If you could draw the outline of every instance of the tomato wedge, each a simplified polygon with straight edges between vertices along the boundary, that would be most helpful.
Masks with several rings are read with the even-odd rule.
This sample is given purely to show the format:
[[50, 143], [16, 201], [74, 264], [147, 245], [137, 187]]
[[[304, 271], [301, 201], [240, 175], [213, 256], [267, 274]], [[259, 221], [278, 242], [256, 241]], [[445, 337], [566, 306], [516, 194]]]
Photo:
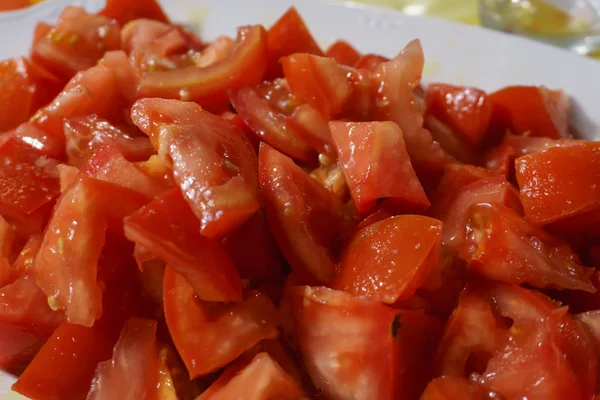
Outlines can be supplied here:
[[112, 359], [100, 363], [97, 367], [90, 391], [87, 396], [87, 400], [151, 398], [156, 395], [157, 387], [157, 382], [159, 378], [159, 364], [157, 350], [156, 331], [157, 325], [156, 321], [139, 318], [132, 318], [125, 322], [119, 338], [114, 348]]
[[337, 152], [332, 137], [328, 122], [316, 109], [307, 104], [303, 104], [296, 108], [288, 119], [288, 121], [297, 131], [304, 141], [316, 151], [327, 156], [332, 160], [337, 160]]
[[346, 72], [331, 58], [315, 56], [305, 53], [297, 53], [281, 59], [284, 75], [292, 93], [300, 100], [310, 105], [319, 111], [327, 118], [340, 113], [351, 94], [351, 86], [346, 76]]
[[397, 301], [410, 298], [419, 287], [423, 286], [434, 270], [440, 269], [442, 265], [441, 241], [442, 223], [429, 217], [410, 215], [390, 217], [370, 225], [355, 236], [347, 246], [342, 255], [339, 269], [332, 283], [332, 288], [345, 291], [358, 296], [366, 296], [387, 304], [393, 304]]
[[155, 0], [147, 0], [132, 2], [128, 2], [124, 3], [118, 0], [107, 0], [104, 10], [101, 10], [99, 14], [115, 20], [122, 26], [125, 26], [130, 21], [138, 19], [151, 19], [167, 23], [169, 22], [168, 18], [157, 1]]
[[[168, 267], [165, 273], [164, 286], [164, 296], [165, 314], [170, 333], [192, 379], [220, 369], [262, 340], [276, 338], [279, 333], [277, 329], [278, 324], [277, 311], [267, 296], [259, 293], [249, 293], [240, 304], [221, 304], [198, 301], [192, 287], [187, 283], [186, 279], [172, 268]], [[214, 349], [221, 349], [218, 353]]]
[[341, 227], [344, 225], [340, 202], [335, 196], [307, 174], [289, 158], [263, 143], [259, 155], [259, 178], [269, 224], [284, 255], [293, 268], [306, 279], [328, 282], [334, 277], [334, 261], [330, 248], [334, 240], [339, 236]]
[[426, 385], [432, 349], [436, 343], [440, 325], [437, 319], [425, 315], [421, 312], [396, 310], [366, 298], [355, 297], [349, 294], [322, 287], [296, 286], [289, 289], [286, 295], [290, 305], [288, 317], [293, 321], [293, 337], [298, 346], [306, 368], [319, 392], [331, 399], [396, 399], [402, 396], [408, 399], [416, 399]]
[[242, 300], [242, 286], [239, 275], [227, 253], [219, 247], [217, 243], [200, 235], [199, 230], [199, 223], [189, 208], [178, 189], [173, 189], [132, 214], [125, 219], [124, 227], [127, 238], [147, 249], [151, 249], [152, 253], [183, 275], [190, 283], [199, 297], [204, 300], [211, 301], [229, 301], [238, 302]]
[[431, 381], [420, 398], [420, 400], [454, 400], [458, 399], [465, 400], [485, 400], [488, 395], [485, 391], [476, 384], [468, 382], [466, 379], [452, 376], [442, 376]]
[[259, 209], [258, 195], [257, 162], [256, 156], [250, 144], [241, 132], [228, 121], [204, 111], [198, 105], [175, 100], [153, 99], [142, 99], [132, 106], [132, 119], [148, 135], [160, 154], [172, 163], [174, 177], [182, 191], [186, 200], [199, 220], [202, 234], [208, 237], [221, 237], [231, 232], [242, 224]]
[[361, 123], [331, 122], [330, 127], [334, 141], [336, 145], [346, 179], [349, 185], [352, 196], [360, 213], [365, 214], [372, 212], [377, 203], [384, 200], [395, 208], [404, 211], [424, 211], [430, 204], [426, 195], [413, 169], [407, 153], [402, 131], [393, 122], [367, 122]]
[[516, 160], [517, 178], [521, 192], [521, 197], [527, 219], [538, 225], [545, 225], [551, 223], [558, 222], [560, 226], [576, 230], [595, 229], [595, 223], [600, 217], [600, 145], [594, 142], [588, 142], [573, 146], [552, 148], [542, 152], [522, 157]]
[[266, 32], [262, 26], [255, 25], [239, 28], [236, 47], [226, 59], [203, 68], [191, 67], [170, 71], [149, 72], [141, 77], [139, 91], [139, 97], [157, 97], [195, 101], [204, 107], [219, 106], [226, 98], [227, 89], [242, 87], [259, 83], [263, 76], [266, 67], [267, 47]]
[[338, 40], [331, 45], [327, 50], [325, 56], [331, 58], [339, 64], [348, 66], [353, 67], [358, 62], [361, 57], [360, 53], [350, 44], [343, 40]]

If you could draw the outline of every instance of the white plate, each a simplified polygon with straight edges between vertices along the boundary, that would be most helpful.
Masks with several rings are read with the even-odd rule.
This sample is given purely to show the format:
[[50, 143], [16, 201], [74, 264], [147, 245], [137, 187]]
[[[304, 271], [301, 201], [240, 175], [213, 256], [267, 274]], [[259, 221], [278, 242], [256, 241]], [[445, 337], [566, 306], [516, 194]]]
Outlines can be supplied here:
[[[439, 81], [476, 86], [490, 91], [511, 84], [544, 85], [565, 90], [574, 100], [573, 124], [588, 138], [600, 138], [600, 113], [596, 110], [600, 101], [600, 63], [559, 49], [524, 39], [483, 29], [425, 17], [412, 17], [390, 10], [336, 2], [320, 2], [315, 0], [162, 0], [165, 9], [175, 21], [184, 22], [199, 30], [203, 38], [212, 39], [221, 34], [234, 34], [236, 26], [257, 23], [269, 26], [291, 5], [295, 4], [319, 42], [325, 47], [340, 37], [353, 44], [361, 51], [393, 56], [409, 41], [415, 38], [421, 38], [427, 61], [424, 73], [424, 81]], [[0, 14], [0, 58], [23, 54], [28, 47], [35, 22], [39, 20], [54, 21], [63, 5], [75, 2], [68, 0], [47, 0], [47, 2], [23, 11]], [[87, 9], [95, 11], [100, 8], [104, 0], [81, 0]], [[13, 378], [0, 374], [0, 395], [10, 387]]]

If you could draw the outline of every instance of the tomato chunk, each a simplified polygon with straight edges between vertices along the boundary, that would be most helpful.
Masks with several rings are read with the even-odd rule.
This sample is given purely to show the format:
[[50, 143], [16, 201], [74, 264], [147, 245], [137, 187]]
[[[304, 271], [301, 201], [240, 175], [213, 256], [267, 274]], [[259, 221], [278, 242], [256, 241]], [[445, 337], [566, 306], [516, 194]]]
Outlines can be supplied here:
[[330, 126], [333, 138], [336, 145], [345, 176], [353, 198], [359, 211], [364, 214], [371, 212], [379, 201], [385, 200], [402, 211], [424, 211], [430, 204], [424, 191], [412, 167], [411, 161], [408, 156], [402, 131], [393, 122], [373, 122], [357, 123], [331, 122]]
[[340, 113], [351, 94], [351, 85], [346, 77], [346, 73], [332, 58], [320, 57], [304, 53], [289, 55], [281, 60], [285, 78], [293, 94], [300, 100], [310, 105], [322, 113], [326, 118]]
[[355, 236], [343, 252], [339, 269], [332, 284], [332, 288], [346, 291], [357, 296], [366, 296], [390, 304], [410, 298], [418, 288], [422, 286], [434, 270], [441, 268], [442, 258], [440, 241], [442, 228], [442, 222], [428, 217], [412, 215], [403, 215], [389, 218], [370, 225]]
[[168, 267], [165, 274], [164, 291], [165, 317], [173, 340], [187, 368], [191, 378], [195, 378], [222, 368], [263, 339], [272, 339], [278, 336], [278, 324], [277, 311], [267, 296], [259, 293], [250, 293], [240, 304], [220, 304], [197, 301], [194, 291], [183, 276], [179, 274], [172, 268]]
[[152, 398], [156, 391], [156, 387], [159, 376], [159, 364], [157, 352], [156, 332], [157, 326], [156, 321], [139, 318], [131, 318], [125, 323], [120, 336], [114, 348], [112, 359], [100, 363], [96, 369], [96, 373], [87, 397], [88, 400], [117, 399]]
[[148, 135], [160, 154], [172, 163], [174, 177], [191, 208], [200, 221], [202, 235], [213, 238], [223, 236], [237, 228], [259, 209], [258, 196], [257, 161], [256, 156], [249, 143], [241, 132], [228, 121], [204, 111], [198, 105], [174, 100], [145, 99], [137, 102], [132, 109], [132, 119]]
[[510, 86], [490, 94], [489, 99], [493, 105], [493, 114], [492, 119], [493, 123], [508, 128], [514, 133], [518, 135], [528, 132], [533, 136], [543, 136], [551, 138], [569, 137], [568, 129], [570, 106], [570, 101], [567, 95], [561, 91], [548, 89], [544, 87], [526, 86]]
[[471, 383], [464, 379], [452, 376], [442, 376], [431, 381], [428, 385], [421, 397], [420, 400], [453, 400], [457, 399], [466, 400], [484, 400], [487, 396], [483, 389], [476, 384]]
[[168, 18], [157, 1], [155, 0], [148, 0], [124, 3], [118, 0], [108, 0], [105, 7], [99, 14], [115, 20], [122, 26], [123, 26], [130, 21], [137, 19], [151, 19], [167, 23], [169, 22]]
[[333, 59], [339, 64], [353, 67], [358, 62], [361, 57], [360, 53], [353, 47], [347, 42], [342, 40], [338, 40], [331, 45], [327, 50], [325, 56]]
[[57, 78], [39, 66], [24, 58], [20, 57], [0, 62], [0, 73], [3, 77], [0, 83], [0, 101], [4, 105], [2, 114], [0, 118], [0, 132], [15, 128], [20, 124], [27, 121], [38, 108], [47, 104], [60, 90], [60, 83]]
[[338, 236], [343, 225], [343, 215], [341, 215], [341, 204], [335, 196], [307, 174], [289, 158], [265, 144], [261, 144], [259, 158], [259, 178], [269, 224], [284, 255], [294, 270], [305, 278], [322, 282], [329, 282], [334, 276], [334, 261], [330, 249], [333, 242]]
[[306, 143], [318, 152], [327, 156], [332, 160], [337, 160], [337, 152], [332, 137], [328, 122], [316, 109], [307, 104], [304, 104], [297, 107], [289, 119], [290, 124], [297, 129], [298, 133]]
[[[521, 191], [521, 197], [527, 219], [538, 225], [544, 225], [558, 221], [563, 226], [578, 230], [591, 229], [600, 216], [600, 145], [594, 142], [589, 142], [573, 146], [552, 148], [542, 152], [522, 157], [516, 161], [517, 178]], [[572, 223], [568, 219], [577, 217]]]
[[474, 146], [478, 146], [482, 141], [489, 125], [492, 112], [492, 104], [484, 91], [475, 88], [465, 87], [460, 87], [444, 84], [432, 84], [427, 87], [426, 101], [427, 103], [427, 112], [431, 113], [444, 122], [449, 124], [451, 128], [458, 132]]
[[266, 32], [262, 26], [256, 26], [239, 27], [236, 47], [226, 59], [203, 68], [191, 67], [170, 71], [163, 71], [151, 72], [143, 75], [140, 81], [139, 92], [140, 97], [157, 97], [195, 101], [204, 107], [219, 106], [226, 98], [227, 89], [242, 87], [259, 83], [263, 76], [266, 66], [267, 44]]
[[298, 346], [307, 370], [320, 393], [332, 399], [394, 399], [398, 398], [417, 399], [427, 382], [432, 346], [436, 344], [440, 324], [436, 318], [425, 316], [422, 312], [397, 310], [368, 299], [321, 287], [298, 286], [289, 288], [287, 295], [290, 306], [289, 315], [293, 322], [293, 337]]

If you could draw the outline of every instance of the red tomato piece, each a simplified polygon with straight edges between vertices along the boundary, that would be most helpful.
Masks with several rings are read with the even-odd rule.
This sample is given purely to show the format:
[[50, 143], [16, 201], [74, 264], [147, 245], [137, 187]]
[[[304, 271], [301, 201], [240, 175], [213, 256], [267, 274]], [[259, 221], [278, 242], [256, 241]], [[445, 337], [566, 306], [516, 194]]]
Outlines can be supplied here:
[[262, 195], [269, 223], [281, 250], [289, 263], [304, 278], [328, 283], [334, 276], [334, 262], [330, 249], [333, 242], [339, 236], [344, 225], [340, 202], [335, 196], [307, 174], [289, 158], [263, 143], [259, 155], [259, 177]]
[[10, 372], [13, 369], [18, 370], [29, 363], [43, 345], [47, 338], [47, 336], [39, 333], [34, 329], [17, 325], [9, 324], [0, 321], [0, 368], [4, 371]]
[[356, 62], [353, 66], [358, 69], [364, 69], [371, 72], [376, 72], [379, 66], [384, 63], [390, 61], [389, 59], [380, 55], [374, 54], [366, 54], [362, 56]]
[[198, 400], [224, 400], [238, 398], [242, 398], [250, 400], [267, 400], [275, 398], [279, 400], [296, 400], [307, 399], [302, 390], [298, 385], [281, 367], [281, 366], [266, 353], [260, 353], [247, 365], [240, 370], [235, 365], [228, 368], [223, 373], [228, 379], [219, 380], [199, 397]]
[[444, 150], [458, 161], [464, 163], [475, 163], [477, 160], [473, 148], [464, 138], [448, 125], [431, 114], [424, 114], [424, 126], [431, 134], [434, 141], [438, 142], [442, 148]]
[[172, 163], [174, 177], [194, 213], [200, 221], [202, 234], [208, 237], [221, 237], [231, 232], [242, 224], [256, 212], [260, 206], [258, 200], [257, 158], [249, 143], [242, 134], [228, 121], [204, 111], [196, 104], [174, 100], [154, 99], [145, 99], [137, 102], [132, 109], [132, 119], [151, 139], [160, 154], [169, 158]]
[[260, 212], [253, 216], [235, 231], [222, 239], [222, 245], [236, 265], [242, 279], [249, 279], [258, 283], [282, 283], [284, 275], [275, 242], [269, 229], [264, 215]]
[[468, 258], [473, 251], [473, 244], [467, 227], [471, 209], [474, 205], [481, 204], [498, 204], [505, 205], [516, 212], [522, 215], [522, 208], [517, 190], [502, 177], [494, 177], [490, 178], [482, 179], [461, 187], [455, 194], [454, 200], [441, 217], [444, 223], [444, 227], [442, 237], [442, 241], [445, 247], [464, 258]]
[[[41, 21], [37, 23], [36, 24], [34, 29], [32, 45], [31, 47], [33, 47], [52, 30], [53, 26], [45, 22]], [[21, 0], [16, 0], [19, 1]]]
[[156, 321], [134, 317], [128, 320], [124, 325], [119, 338], [114, 348], [112, 359], [100, 363], [96, 369], [96, 373], [87, 397], [88, 400], [114, 399], [132, 399], [153, 398], [156, 394], [156, 387], [159, 376], [159, 364], [157, 350], [156, 332], [157, 326]]
[[121, 26], [125, 26], [130, 21], [138, 19], [148, 19], [155, 20], [167, 23], [169, 22], [168, 18], [162, 9], [159, 3], [155, 0], [147, 0], [132, 2], [124, 2], [117, 0], [108, 0], [105, 7], [99, 14], [117, 21]]
[[454, 130], [459, 133], [472, 145], [476, 147], [480, 145], [488, 128], [492, 112], [492, 104], [485, 92], [477, 88], [465, 87], [461, 87], [438, 83], [436, 84], [430, 84], [427, 88], [426, 100], [427, 104], [427, 112], [432, 114], [450, 126]]
[[200, 225], [182, 196], [179, 189], [173, 189], [131, 215], [125, 219], [125, 233], [128, 239], [152, 251], [158, 257], [184, 276], [190, 283], [199, 297], [204, 300], [211, 301], [229, 301], [238, 302], [242, 300], [242, 286], [239, 275], [233, 263], [225, 251], [220, 248], [217, 243], [200, 235]]
[[23, 57], [19, 57], [0, 62], [0, 73], [2, 77], [0, 84], [0, 101], [3, 105], [3, 111], [0, 117], [0, 132], [15, 128], [20, 124], [27, 121], [38, 108], [48, 103], [60, 91], [61, 85], [58, 79], [42, 68]]
[[[279, 333], [277, 329], [278, 324], [277, 311], [267, 296], [251, 292], [240, 304], [218, 304], [198, 301], [192, 287], [187, 283], [186, 279], [169, 266], [165, 272], [164, 291], [165, 314], [170, 333], [177, 349], [185, 364], [192, 379], [217, 370], [223, 367], [262, 340], [276, 338]], [[214, 349], [222, 349], [216, 353]]]
[[375, 115], [378, 120], [396, 122], [402, 131], [408, 153], [415, 168], [418, 172], [423, 171], [429, 172], [438, 170], [450, 161], [449, 157], [437, 142], [433, 141], [431, 134], [423, 128], [423, 114], [415, 105], [415, 95], [413, 91], [420, 83], [424, 61], [422, 49], [419, 40], [411, 41], [393, 60], [379, 65], [375, 74], [376, 92], [376, 106]]
[[[20, 125], [13, 131], [6, 133], [0, 137], [0, 156], [8, 156], [29, 162], [36, 162], [47, 171], [53, 172], [52, 163], [52, 159], [61, 160], [65, 158], [65, 152], [64, 139], [60, 137], [56, 137], [41, 129], [33, 123], [29, 122]], [[41, 157], [50, 158], [42, 162]]]
[[405, 300], [413, 296], [418, 288], [422, 287], [434, 271], [440, 269], [442, 262], [441, 242], [442, 222], [428, 217], [409, 215], [402, 215], [389, 218], [375, 223], [361, 231], [351, 240], [342, 254], [339, 269], [332, 283], [332, 288], [345, 291], [358, 296], [366, 296], [384, 303], [393, 304], [399, 300]]
[[257, 136], [246, 124], [243, 119], [240, 115], [230, 111], [224, 111], [220, 116], [225, 119], [231, 122], [239, 131], [244, 133], [244, 135], [248, 140], [252, 146], [256, 153], [258, 153], [259, 146], [260, 140]]
[[397, 310], [374, 301], [323, 287], [298, 286], [289, 288], [287, 295], [290, 307], [287, 317], [292, 319], [292, 334], [303, 358], [305, 366], [319, 392], [330, 399], [417, 399], [429, 379], [428, 372], [431, 361], [431, 352], [437, 341], [440, 324], [438, 320], [419, 311], [407, 311]]
[[306, 143], [319, 153], [327, 156], [331, 160], [337, 160], [337, 152], [332, 137], [327, 120], [314, 108], [307, 104], [304, 104], [297, 107], [288, 119], [291, 125], [296, 128], [298, 133]]
[[340, 113], [351, 94], [351, 86], [346, 76], [346, 72], [331, 58], [321, 57], [303, 53], [299, 53], [282, 58], [281, 61], [285, 77], [292, 93], [300, 100], [310, 105], [319, 111], [327, 118]]
[[32, 1], [30, 0], [6, 0], [0, 6], [0, 10], [2, 11], [6, 11], [15, 10], [28, 7], [32, 5]]
[[377, 84], [373, 72], [363, 69], [351, 69], [347, 74], [348, 81], [350, 82], [352, 89], [350, 97], [347, 102], [344, 116], [350, 117], [350, 120], [368, 120], [373, 118], [371, 116], [374, 111], [376, 100], [373, 94], [376, 90]]
[[515, 284], [527, 283], [534, 287], [580, 290], [591, 292], [596, 290], [590, 279], [593, 270], [580, 265], [578, 258], [569, 246], [556, 237], [529, 223], [507, 207], [499, 205], [478, 205], [471, 210], [470, 224], [475, 240], [476, 249], [469, 262], [470, 270], [487, 278]]
[[[558, 221], [562, 226], [577, 230], [583, 230], [594, 227], [594, 222], [600, 218], [600, 144], [593, 142], [589, 142], [574, 146], [552, 148], [542, 152], [522, 157], [516, 161], [516, 171], [526, 218], [537, 225], [544, 225]], [[569, 218], [578, 217], [576, 221], [570, 222]]]
[[48, 298], [48, 303], [54, 310], [64, 310], [69, 322], [91, 327], [102, 312], [101, 290], [96, 280], [97, 264], [104, 241], [106, 229], [106, 220], [99, 210], [98, 198], [103, 195], [96, 190], [92, 180], [82, 175], [60, 197], [45, 232], [44, 237], [33, 268], [36, 282]]
[[528, 86], [509, 86], [489, 95], [489, 99], [493, 105], [492, 123], [501, 127], [509, 128], [513, 132], [518, 135], [528, 132], [533, 136], [543, 136], [551, 138], [569, 137], [569, 123], [570, 101], [567, 95], [559, 90], [551, 90], [544, 87]]
[[120, 51], [109, 51], [105, 53], [103, 57], [98, 63], [113, 71], [118, 88], [127, 101], [128, 106], [136, 100], [137, 96], [137, 89], [139, 82], [139, 78], [127, 55], [124, 51], [118, 50]]
[[259, 83], [262, 78], [266, 68], [267, 46], [266, 32], [262, 26], [256, 25], [238, 28], [238, 42], [228, 58], [204, 68], [191, 67], [170, 71], [164, 71], [150, 72], [142, 76], [139, 88], [139, 97], [157, 97], [195, 101], [204, 107], [219, 106], [226, 98], [227, 89], [238, 88]]
[[431, 381], [420, 398], [420, 400], [485, 400], [489, 397], [479, 385], [469, 382], [465, 379], [453, 376], [442, 376]]
[[122, 155], [129, 161], [142, 161], [146, 160], [155, 152], [147, 137], [134, 135], [113, 125], [108, 121], [92, 114], [90, 115], [72, 118], [65, 120], [64, 131], [66, 138], [66, 148], [69, 164], [79, 167], [99, 148], [104, 145], [110, 144], [115, 146]]
[[352, 196], [360, 213], [366, 214], [372, 211], [379, 201], [385, 200], [396, 208], [405, 211], [424, 211], [430, 204], [426, 195], [412, 167], [411, 162], [407, 153], [402, 132], [394, 122], [369, 122], [359, 123], [331, 122], [330, 127], [334, 141], [336, 145], [345, 176], [350, 188]]
[[[0, 216], [0, 258], [3, 258], [10, 262], [13, 262], [15, 258], [14, 250], [15, 244], [15, 230], [11, 225], [4, 217]], [[0, 284], [0, 287], [4, 286]]]
[[313, 161], [316, 155], [314, 151], [303, 138], [302, 133], [287, 121], [285, 116], [275, 110], [265, 99], [260, 97], [256, 90], [250, 87], [246, 87], [238, 90], [230, 90], [229, 97], [231, 103], [237, 112], [258, 138], [289, 156], [302, 161]]
[[339, 64], [353, 67], [359, 60], [361, 58], [361, 54], [357, 50], [344, 40], [338, 40], [331, 45], [326, 52], [325, 56], [333, 59]]
[[323, 52], [308, 29], [305, 23], [293, 5], [279, 20], [275, 22], [268, 31], [267, 35], [269, 60], [266, 74], [267, 78], [281, 77], [282, 71], [279, 61], [282, 57], [297, 53], [307, 53], [322, 56]]
[[64, 9], [59, 18], [57, 25], [44, 37], [33, 46], [31, 53], [33, 61], [38, 63], [62, 78], [69, 79], [78, 72], [93, 67], [107, 50], [115, 50], [120, 48], [120, 31], [118, 23], [100, 15], [88, 14], [83, 8], [70, 6]]

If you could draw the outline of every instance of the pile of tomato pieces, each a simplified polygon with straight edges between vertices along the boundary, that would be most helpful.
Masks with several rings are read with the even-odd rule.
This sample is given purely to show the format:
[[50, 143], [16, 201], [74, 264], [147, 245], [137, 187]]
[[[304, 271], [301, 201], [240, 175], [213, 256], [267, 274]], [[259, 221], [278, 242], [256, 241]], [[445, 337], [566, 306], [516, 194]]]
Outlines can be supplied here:
[[98, 15], [73, 6], [65, 9], [55, 26], [39, 23], [30, 55], [0, 62], [0, 219], [0, 367], [19, 376], [12, 389], [32, 399], [299, 399], [370, 400], [597, 399], [600, 382], [600, 144], [574, 139], [569, 124], [569, 99], [564, 93], [541, 87], [511, 86], [490, 94], [478, 89], [441, 84], [420, 85], [424, 59], [419, 41], [410, 42], [394, 59], [359, 52], [341, 40], [323, 52], [294, 7], [268, 29], [258, 25], [239, 27], [237, 38], [221, 37], [209, 44], [169, 19], [154, 0], [131, 2], [111, 0]]

